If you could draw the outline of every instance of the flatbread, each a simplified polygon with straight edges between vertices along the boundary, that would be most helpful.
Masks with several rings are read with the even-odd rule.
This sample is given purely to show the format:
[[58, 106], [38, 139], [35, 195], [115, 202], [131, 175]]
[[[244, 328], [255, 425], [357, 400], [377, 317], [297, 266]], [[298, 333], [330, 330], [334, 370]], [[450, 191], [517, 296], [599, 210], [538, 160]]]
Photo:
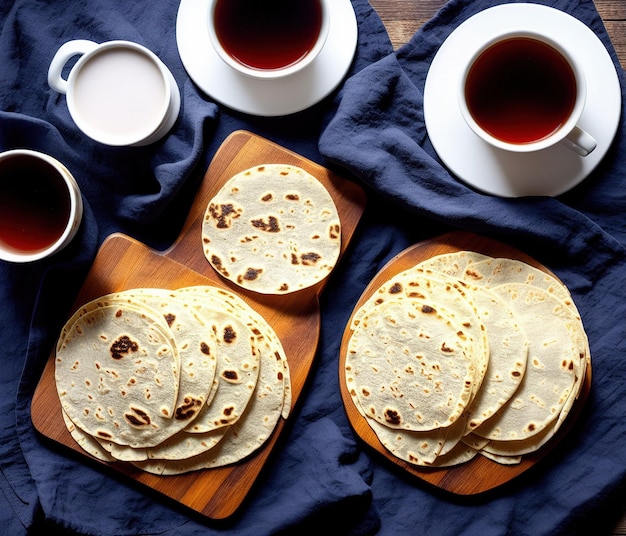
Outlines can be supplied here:
[[414, 269], [431, 270], [437, 272], [447, 274], [445, 275], [459, 279], [463, 279], [466, 272], [469, 268], [482, 261], [486, 261], [491, 259], [491, 257], [474, 251], [461, 250], [459, 251], [436, 255], [419, 263]]
[[55, 358], [55, 376], [58, 394], [64, 411], [74, 424], [92, 436], [130, 446], [154, 446], [170, 435], [169, 426], [175, 419], [175, 407], [178, 395], [180, 367], [177, 349], [168, 327], [156, 312], [117, 305], [104, 305], [79, 316], [66, 331]]
[[62, 414], [64, 422], [68, 431], [72, 437], [81, 447], [81, 448], [92, 456], [104, 462], [113, 462], [117, 460], [107, 451], [103, 448], [98, 440], [84, 432], [73, 423], [64, 410], [62, 410]]
[[465, 343], [471, 346], [468, 350], [468, 354], [474, 363], [474, 377], [472, 383], [472, 393], [470, 401], [474, 398], [482, 382], [488, 368], [489, 354], [489, 342], [485, 328], [479, 317], [477, 308], [466, 288], [455, 277], [451, 277], [439, 272], [435, 272], [419, 267], [403, 271], [381, 285], [377, 290], [355, 313], [351, 324], [353, 330], [358, 326], [363, 316], [373, 308], [390, 299], [415, 301], [457, 318], [456, 321], [462, 325], [462, 332]]
[[542, 288], [566, 304], [579, 317], [578, 312], [571, 297], [569, 290], [557, 279], [548, 273], [520, 260], [500, 257], [484, 259], [466, 266], [462, 276], [464, 280], [479, 285], [493, 288], [503, 284], [518, 283]]
[[229, 179], [207, 206], [202, 226], [202, 247], [207, 260], [221, 276], [246, 289], [265, 294], [286, 294], [312, 286], [327, 277], [338, 260], [341, 244], [341, 224], [334, 201], [322, 183], [303, 169], [285, 164], [264, 164], [245, 170]]
[[[471, 251], [458, 251], [435, 256], [405, 270], [382, 283], [352, 315], [344, 372], [347, 387], [355, 406], [386, 449], [396, 457], [418, 466], [447, 467], [467, 462], [478, 454], [500, 464], [519, 464], [523, 455], [533, 453], [547, 443], [561, 427], [582, 390], [591, 362], [588, 340], [578, 311], [566, 286], [555, 277], [519, 260], [495, 258]], [[419, 306], [436, 313], [451, 326], [462, 326], [464, 343], [449, 344], [475, 368], [465, 379], [471, 386], [470, 394], [459, 390], [459, 371], [440, 359], [433, 339], [425, 338]], [[421, 351], [454, 378], [437, 379], [450, 400], [457, 401], [457, 411], [446, 420], [440, 418], [441, 406], [423, 395], [430, 390], [415, 371], [412, 357]], [[439, 327], [438, 336], [451, 340], [451, 332]]]
[[[86, 452], [104, 462], [121, 461], [139, 464], [171, 464], [168, 475], [202, 468], [184, 460], [198, 460], [205, 456], [212, 460], [206, 467], [235, 463], [263, 445], [275, 428], [279, 418], [288, 416], [291, 403], [291, 388], [288, 362], [280, 340], [267, 321], [240, 298], [226, 290], [208, 285], [174, 290], [151, 288], [133, 289], [100, 297], [80, 307], [62, 329], [58, 342], [55, 374], [66, 426], [71, 435]], [[148, 398], [161, 413], [155, 419], [152, 408], [140, 408], [144, 417], [151, 422], [145, 430], [135, 425], [130, 431], [119, 424], [118, 415], [126, 400], [102, 380], [100, 390], [86, 389], [80, 384], [85, 374], [84, 354], [102, 369], [106, 379], [125, 381], [129, 376], [131, 385], [145, 390], [150, 384], [134, 370], [140, 365], [147, 370], [156, 369], [156, 365], [145, 367], [148, 358], [158, 355], [171, 369], [168, 397], [162, 391]], [[135, 358], [135, 369], [123, 360], [125, 368], [104, 367], [100, 364], [112, 347], [108, 340], [121, 331], [132, 342], [137, 342], [133, 356], [142, 353], [141, 363]], [[84, 398], [91, 400], [100, 417], [95, 428], [79, 413]], [[84, 415], [94, 413], [89, 406]], [[89, 377], [84, 385], [94, 383]], [[213, 459], [215, 452], [220, 452], [218, 459]]]
[[522, 440], [538, 433], [559, 417], [561, 411], [578, 383], [577, 373], [579, 368], [580, 352], [565, 321], [552, 313], [561, 303], [547, 291], [540, 288], [518, 283], [497, 286], [493, 290], [506, 300], [520, 322], [528, 338], [529, 344], [529, 355], [526, 371], [518, 389], [508, 403], [499, 410], [496, 414], [474, 430], [475, 434], [488, 439]]
[[268, 439], [274, 431], [277, 423], [281, 416], [284, 400], [284, 394], [282, 388], [282, 364], [277, 359], [268, 344], [261, 353], [260, 373], [253, 396], [244, 413], [235, 424], [229, 426], [223, 438], [212, 447], [197, 455], [181, 458], [177, 460], [153, 459], [143, 462], [136, 462], [136, 466], [147, 472], [160, 475], [175, 475], [205, 469], [219, 467], [239, 462], [260, 448]]
[[361, 318], [350, 339], [345, 365], [346, 380], [350, 394], [366, 416], [390, 428], [417, 431], [426, 431], [448, 426], [460, 417], [471, 399], [475, 368], [467, 349], [462, 323], [441, 314], [435, 308], [405, 299], [385, 301], [377, 305]]
[[474, 429], [495, 414], [498, 409], [505, 405], [518, 388], [526, 371], [528, 356], [528, 337], [513, 311], [497, 293], [483, 287], [473, 287], [470, 291], [478, 312], [478, 316], [485, 327], [489, 340], [489, 357], [488, 366], [479, 390], [468, 409], [468, 430]]
[[439, 456], [446, 441], [447, 433], [447, 428], [438, 428], [433, 430], [422, 432], [403, 430], [388, 427], [380, 424], [374, 419], [368, 419], [368, 424], [374, 431], [384, 447], [397, 457], [410, 463], [416, 465], [425, 466], [432, 465]]
[[183, 296], [188, 300], [192, 300], [192, 304], [198, 306], [204, 305], [221, 308], [241, 318], [252, 332], [257, 344], [261, 345], [267, 342], [276, 359], [281, 363], [283, 368], [282, 373], [284, 397], [282, 415], [285, 419], [289, 417], [292, 399], [290, 370], [285, 351], [279, 338], [266, 319], [251, 307], [242, 299], [228, 290], [218, 287], [207, 285], [198, 285], [200, 286], [184, 287], [176, 291], [178, 295]]
[[187, 427], [187, 431], [195, 433], [205, 433], [224, 426], [228, 426], [235, 423], [243, 413], [253, 394], [259, 373], [260, 354], [252, 333], [242, 320], [226, 311], [205, 305], [199, 306], [194, 305], [194, 309], [216, 338], [218, 359], [216, 375], [218, 386], [210, 405], [204, 405], [197, 416]]

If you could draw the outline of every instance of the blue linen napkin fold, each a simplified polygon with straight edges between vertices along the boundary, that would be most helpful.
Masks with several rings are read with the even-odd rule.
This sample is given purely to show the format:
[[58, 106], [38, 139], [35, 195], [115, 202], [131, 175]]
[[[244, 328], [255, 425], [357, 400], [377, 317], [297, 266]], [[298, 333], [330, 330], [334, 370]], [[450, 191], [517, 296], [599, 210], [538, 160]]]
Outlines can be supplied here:
[[[297, 407], [277, 449], [240, 512], [224, 523], [209, 522], [40, 438], [30, 422], [30, 400], [56, 338], [101, 242], [112, 232], [123, 232], [159, 250], [169, 247], [178, 234], [200, 180], [216, 149], [233, 130], [249, 129], [315, 161], [322, 162], [317, 146], [320, 130], [335, 106], [331, 98], [301, 113], [279, 118], [254, 118], [217, 105], [191, 82], [177, 54], [175, 27], [178, 1], [60, 0], [51, 3], [14, 0], [0, 6], [0, 151], [23, 146], [49, 153], [67, 165], [80, 184], [86, 211], [79, 234], [68, 248], [53, 258], [26, 266], [0, 262], [0, 308], [3, 320], [0, 332], [0, 518], [1, 532], [16, 536], [22, 534], [82, 534], [99, 535], [236, 533], [249, 535], [287, 533], [305, 526], [323, 530], [335, 528], [346, 534], [372, 534], [380, 522], [371, 509], [369, 461], [357, 448], [353, 436], [344, 432], [338, 390], [333, 393], [334, 385], [319, 384], [302, 398], [303, 420]], [[110, 148], [91, 141], [78, 131], [68, 113], [65, 98], [47, 87], [47, 67], [60, 44], [73, 39], [88, 39], [99, 42], [122, 38], [141, 43], [156, 53], [172, 71], [182, 93], [181, 115], [169, 135], [153, 145], [140, 148]], [[359, 44], [350, 75], [393, 52], [382, 22], [366, 0], [352, 0], [359, 24]], [[333, 419], [318, 404], [332, 399]], [[324, 371], [335, 369], [336, 356], [330, 356]]]
[[[496, 238], [525, 251], [553, 270], [569, 286], [588, 333], [593, 363], [593, 386], [587, 405], [573, 430], [551, 456], [524, 477], [487, 496], [463, 500], [437, 494], [381, 465], [374, 470], [373, 499], [381, 520], [380, 534], [410, 533], [414, 523], [419, 523], [418, 533], [433, 535], [460, 534], [568, 535], [608, 533], [624, 511], [623, 495], [626, 488], [626, 420], [626, 323], [626, 198], [624, 114], [614, 144], [598, 168], [579, 186], [557, 198], [505, 199], [478, 193], [451, 175], [442, 164], [427, 137], [422, 106], [424, 85], [430, 63], [443, 41], [459, 24], [477, 12], [502, 2], [452, 0], [401, 49], [363, 70], [346, 82], [336, 112], [320, 138], [320, 150], [330, 164], [355, 177], [372, 192], [363, 235], [380, 253], [380, 259], [371, 259], [379, 269], [394, 254], [415, 241], [452, 229], [467, 230]], [[572, 14], [592, 28], [609, 51], [617, 69], [624, 97], [624, 74], [593, 1], [570, 1], [540, 2]], [[369, 233], [373, 221], [380, 227], [374, 241]], [[380, 242], [388, 240], [388, 254]], [[347, 262], [359, 262], [353, 255]]]

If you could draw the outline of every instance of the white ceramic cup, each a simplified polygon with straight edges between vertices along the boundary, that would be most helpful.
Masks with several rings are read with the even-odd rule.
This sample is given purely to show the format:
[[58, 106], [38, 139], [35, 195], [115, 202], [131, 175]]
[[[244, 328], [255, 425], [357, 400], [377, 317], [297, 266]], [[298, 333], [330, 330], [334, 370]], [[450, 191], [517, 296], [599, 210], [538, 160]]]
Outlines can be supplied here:
[[[53, 90], [66, 95], [67, 103], [72, 118], [80, 130], [89, 137], [101, 143], [112, 146], [145, 146], [160, 139], [172, 128], [180, 112], [180, 92], [172, 74], [162, 61], [150, 50], [138, 44], [128, 41], [111, 41], [99, 44], [86, 40], [73, 40], [62, 45], [52, 59], [48, 74], [48, 83]], [[68, 73], [67, 80], [63, 76], [63, 70], [74, 56], [81, 56]]]
[[[333, 0], [318, 0], [321, 17], [321, 23], [315, 41], [308, 51], [297, 61], [283, 66], [268, 68], [255, 66], [238, 61], [224, 46], [220, 39], [215, 20], [216, 5], [221, 2], [228, 2], [232, 0], [208, 0], [207, 28], [211, 44], [219, 58], [236, 72], [253, 78], [267, 80], [274, 80], [293, 75], [308, 67], [317, 57], [325, 45], [329, 32], [331, 22], [329, 15], [330, 11], [328, 2]], [[285, 43], [285, 47], [289, 46]]]
[[[593, 136], [578, 126], [586, 101], [586, 87], [585, 76], [580, 64], [573, 55], [569, 53], [566, 47], [555, 39], [530, 30], [518, 30], [503, 33], [486, 39], [471, 56], [460, 76], [458, 87], [458, 101], [461, 113], [466, 123], [475, 134], [494, 147], [515, 153], [539, 151], [553, 146], [560, 143], [580, 156], [586, 156], [596, 148], [596, 141]], [[483, 54], [494, 45], [516, 38], [525, 38], [541, 42], [549, 46], [558, 52], [567, 63], [575, 80], [575, 96], [571, 110], [558, 127], [550, 134], [532, 141], [526, 141], [522, 143], [513, 143], [497, 137], [483, 128], [472, 114], [469, 107], [466, 92], [468, 77], [476, 63]]]
[[55, 254], [70, 243], [79, 229], [83, 214], [83, 203], [79, 188], [74, 178], [68, 169], [56, 159], [44, 153], [25, 149], [16, 149], [0, 153], [0, 259], [16, 263], [24, 263], [37, 261]]

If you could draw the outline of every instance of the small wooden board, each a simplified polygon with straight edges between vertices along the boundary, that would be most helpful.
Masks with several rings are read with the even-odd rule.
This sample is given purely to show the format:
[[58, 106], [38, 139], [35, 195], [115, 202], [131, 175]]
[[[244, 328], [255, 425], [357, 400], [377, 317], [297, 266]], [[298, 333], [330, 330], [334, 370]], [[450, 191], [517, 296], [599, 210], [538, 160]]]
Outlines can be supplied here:
[[529, 470], [550, 452], [564, 437], [583, 407], [591, 386], [591, 368], [588, 366], [581, 393], [564, 424], [550, 441], [533, 454], [523, 456], [520, 465], [502, 465], [479, 455], [467, 463], [447, 468], [432, 468], [412, 465], [396, 457], [385, 448], [356, 407], [347, 389], [344, 371], [348, 342], [352, 333], [350, 326], [355, 312], [381, 285], [395, 275], [419, 263], [437, 255], [456, 251], [469, 250], [495, 257], [506, 257], [523, 261], [555, 277], [553, 273], [534, 259], [512, 247], [499, 242], [466, 232], [454, 232], [410, 246], [387, 263], [374, 278], [365, 290], [357, 303], [343, 335], [340, 352], [339, 369], [341, 395], [350, 422], [357, 435], [366, 443], [383, 456], [416, 477], [443, 490], [458, 495], [474, 495], [489, 491], [510, 481]]
[[[123, 234], [112, 235], [104, 242], [76, 300], [74, 309], [92, 299], [105, 294], [138, 287], [154, 287], [174, 289], [192, 285], [211, 285], [223, 287], [240, 296], [269, 322], [281, 340], [290, 366], [293, 404], [297, 403], [315, 357], [319, 338], [320, 316], [318, 299], [326, 279], [312, 287], [287, 295], [271, 296], [245, 291], [219, 276], [204, 257], [201, 239], [201, 223], [209, 201], [229, 178], [239, 172], [259, 164], [280, 163], [294, 165], [305, 169], [323, 183], [334, 199], [342, 225], [342, 242], [340, 259], [347, 248], [363, 212], [365, 204], [365, 194], [359, 186], [336, 175], [323, 167], [277, 145], [246, 131], [237, 131], [227, 138], [217, 152], [205, 175], [178, 240], [167, 252], [157, 252]], [[285, 422], [282, 418], [272, 436], [260, 449], [240, 463], [222, 468], [211, 469], [175, 476], [159, 476], [147, 473], [125, 463], [102, 464], [210, 518], [223, 519], [234, 513], [247, 495], [275, 445]], [[33, 425], [41, 434], [85, 456], [90, 457], [72, 438], [65, 427], [54, 378], [54, 353], [53, 349], [34, 395], [31, 408]]]

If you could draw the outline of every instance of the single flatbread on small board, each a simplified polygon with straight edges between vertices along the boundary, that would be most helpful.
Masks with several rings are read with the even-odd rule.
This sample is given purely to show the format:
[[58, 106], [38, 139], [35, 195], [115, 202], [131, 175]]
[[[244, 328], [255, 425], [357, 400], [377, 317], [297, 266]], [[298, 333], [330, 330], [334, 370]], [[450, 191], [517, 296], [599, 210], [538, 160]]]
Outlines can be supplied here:
[[341, 246], [341, 223], [334, 201], [325, 186], [311, 174], [301, 168], [284, 164], [263, 164], [238, 173], [226, 182], [208, 205], [203, 219], [201, 236], [203, 251], [208, 261], [221, 276], [246, 289], [265, 294], [286, 294], [312, 286], [328, 276], [338, 260]]

